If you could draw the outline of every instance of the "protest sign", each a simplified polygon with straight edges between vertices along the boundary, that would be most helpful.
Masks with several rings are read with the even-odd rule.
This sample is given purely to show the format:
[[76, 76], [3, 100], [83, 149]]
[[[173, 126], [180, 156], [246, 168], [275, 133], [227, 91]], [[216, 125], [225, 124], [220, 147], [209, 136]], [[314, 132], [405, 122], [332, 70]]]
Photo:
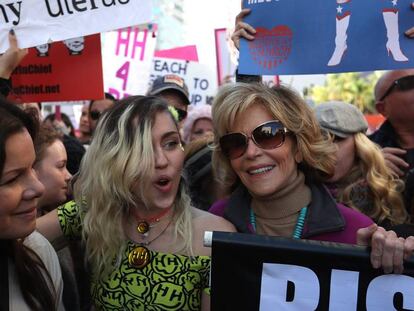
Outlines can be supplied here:
[[155, 51], [154, 55], [155, 57], [168, 58], [185, 60], [190, 61], [198, 62], [198, 58], [197, 47], [194, 45], [190, 45], [188, 46], [178, 47], [170, 49], [160, 50]]
[[204, 104], [210, 104], [211, 106], [215, 94], [217, 90], [217, 79], [214, 71], [206, 65], [186, 60], [178, 59], [174, 59], [174, 55], [170, 55], [171, 58], [154, 57], [150, 79], [148, 87], [152, 84], [153, 80], [160, 76], [168, 74], [175, 74], [183, 78], [188, 87], [190, 95], [190, 102], [195, 105]]
[[237, 61], [236, 61], [238, 54], [235, 49], [235, 48], [230, 39], [227, 29], [223, 28], [221, 29], [215, 29], [216, 60], [217, 62], [217, 76], [218, 84], [220, 85], [230, 80], [231, 82], [231, 78], [234, 77], [237, 65]]
[[267, 311], [282, 310], [381, 310], [414, 310], [414, 262], [411, 260], [405, 264], [405, 272], [401, 275], [383, 275], [381, 269], [373, 269], [370, 263], [369, 254], [367, 248], [336, 243], [289, 239], [257, 235], [234, 233], [214, 232], [212, 242], [211, 293], [211, 310]]
[[0, 52], [4, 52], [8, 46], [8, 31], [14, 28], [19, 42], [19, 46], [23, 48], [36, 46], [52, 42], [59, 41], [122, 28], [147, 23], [151, 21], [152, 8], [152, 1], [142, 0], [32, 0], [9, 0], [0, 2]]
[[117, 99], [121, 99], [130, 95], [144, 95], [148, 88], [148, 83], [150, 76], [152, 63], [156, 42], [156, 35], [157, 25], [150, 25], [135, 27], [130, 27], [126, 29], [111, 32], [103, 34], [103, 50], [104, 80], [105, 91], [111, 93]]
[[404, 35], [404, 31], [413, 26], [414, 11], [410, 7], [411, 2], [397, 1], [375, 1], [319, 0], [306, 1], [294, 0], [244, 0], [243, 5], [253, 11], [246, 17], [245, 21], [255, 27], [257, 32], [253, 41], [241, 40], [240, 65], [239, 69], [241, 73], [266, 75], [273, 74], [306, 74], [355, 71], [368, 71], [380, 69], [409, 68], [414, 67], [414, 40], [408, 38]]
[[52, 101], [85, 100], [103, 98], [103, 86], [101, 52], [100, 35], [92, 35], [85, 37], [81, 37], [71, 40], [49, 44], [30, 49], [28, 54], [14, 71], [12, 76], [13, 86], [13, 92], [10, 94], [10, 98], [19, 102], [39, 102]]
[[[217, 81], [219, 86], [227, 82], [236, 82], [236, 77], [235, 77], [239, 54], [230, 38], [229, 30], [224, 28], [219, 29], [215, 29], [216, 60], [217, 66]], [[288, 76], [286, 75], [282, 77], [278, 76], [270, 76], [262, 75], [262, 82], [271, 87], [280, 83], [283, 83], [291, 86], [301, 92], [303, 89], [304, 85], [309, 85], [315, 82], [314, 76], [308, 79], [304, 76]]]

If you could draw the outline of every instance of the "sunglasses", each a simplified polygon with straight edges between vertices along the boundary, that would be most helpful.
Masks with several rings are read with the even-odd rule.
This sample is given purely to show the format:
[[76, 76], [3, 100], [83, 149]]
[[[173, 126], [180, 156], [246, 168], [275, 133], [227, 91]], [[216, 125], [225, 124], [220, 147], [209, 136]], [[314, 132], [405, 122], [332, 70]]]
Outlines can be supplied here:
[[99, 119], [102, 114], [102, 112], [94, 110], [92, 111], [90, 111], [90, 114], [89, 112], [91, 119], [95, 121]]
[[229, 159], [235, 159], [240, 157], [246, 152], [250, 138], [259, 148], [268, 150], [277, 148], [283, 145], [288, 130], [284, 127], [280, 121], [274, 120], [273, 121], [269, 121], [259, 125], [253, 130], [250, 137], [243, 133], [239, 132], [226, 134], [220, 138], [219, 142], [222, 153]]
[[414, 75], [410, 75], [398, 79], [392, 82], [390, 86], [384, 94], [380, 99], [380, 101], [382, 101], [395, 89], [399, 90], [400, 91], [406, 91], [414, 89]]
[[180, 122], [186, 118], [187, 116], [187, 111], [174, 107], [177, 112], [178, 116], [178, 122]]

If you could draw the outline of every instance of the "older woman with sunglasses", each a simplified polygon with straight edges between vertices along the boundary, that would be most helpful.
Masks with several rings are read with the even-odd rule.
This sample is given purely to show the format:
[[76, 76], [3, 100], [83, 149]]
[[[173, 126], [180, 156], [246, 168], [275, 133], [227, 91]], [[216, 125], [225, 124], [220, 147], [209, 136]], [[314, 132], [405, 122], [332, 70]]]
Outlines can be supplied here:
[[213, 154], [213, 163], [217, 176], [229, 194], [229, 198], [218, 202], [209, 210], [215, 214], [221, 215], [234, 224], [239, 232], [357, 244], [365, 244], [372, 235], [373, 252], [371, 254], [372, 265], [376, 268], [383, 266], [385, 272], [401, 272], [405, 246], [408, 256], [413, 246], [411, 240], [405, 245], [405, 240], [373, 224], [369, 218], [358, 212], [336, 203], [322, 183], [326, 177], [333, 175], [335, 164], [335, 148], [322, 135], [317, 121], [313, 113], [303, 100], [291, 90], [282, 86], [272, 89], [260, 84], [238, 84], [223, 86], [216, 97], [213, 106], [213, 120], [217, 147]]

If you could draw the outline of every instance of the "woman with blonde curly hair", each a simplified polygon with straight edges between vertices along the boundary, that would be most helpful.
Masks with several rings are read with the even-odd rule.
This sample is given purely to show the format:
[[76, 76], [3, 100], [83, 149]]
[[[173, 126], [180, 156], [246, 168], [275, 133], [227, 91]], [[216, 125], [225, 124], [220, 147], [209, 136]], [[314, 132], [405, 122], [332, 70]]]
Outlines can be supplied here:
[[233, 226], [223, 219], [191, 207], [182, 178], [184, 155], [177, 124], [165, 101], [155, 97], [134, 96], [120, 101], [102, 117], [95, 132], [93, 140], [82, 162], [80, 172], [74, 188], [75, 201], [65, 204], [39, 220], [39, 229], [51, 240], [62, 234], [70, 238], [83, 238], [86, 244], [86, 255], [92, 270], [91, 294], [96, 309], [145, 310], [152, 309], [209, 310], [209, 299], [205, 292], [208, 286], [209, 262], [210, 249], [203, 247], [203, 231], [234, 231]]
[[408, 219], [401, 193], [404, 185], [395, 177], [387, 166], [381, 149], [365, 135], [368, 125], [361, 111], [353, 105], [341, 102], [329, 102], [317, 106], [315, 110], [317, 118], [323, 131], [327, 133], [337, 149], [337, 159], [333, 176], [328, 179], [328, 187], [336, 200], [367, 215], [377, 223], [387, 228], [391, 226], [405, 223]]
[[403, 267], [395, 268], [391, 262], [396, 258], [402, 256], [401, 252], [404, 247], [404, 239], [399, 239], [394, 232], [389, 232], [373, 224], [370, 218], [335, 201], [323, 184], [326, 179], [334, 173], [336, 148], [322, 134], [313, 112], [299, 95], [284, 86], [270, 88], [261, 84], [236, 83], [222, 87], [215, 98], [212, 111], [215, 134], [216, 147], [213, 152], [213, 165], [216, 175], [227, 190], [229, 197], [214, 204], [210, 210], [214, 214], [222, 216], [234, 224], [238, 232], [338, 242], [354, 244], [365, 244], [371, 237], [374, 249], [380, 244], [393, 246], [389, 249], [381, 248], [382, 260], [375, 255], [378, 249], [372, 251], [371, 260], [374, 267], [378, 268], [382, 264], [385, 272], [401, 271]]

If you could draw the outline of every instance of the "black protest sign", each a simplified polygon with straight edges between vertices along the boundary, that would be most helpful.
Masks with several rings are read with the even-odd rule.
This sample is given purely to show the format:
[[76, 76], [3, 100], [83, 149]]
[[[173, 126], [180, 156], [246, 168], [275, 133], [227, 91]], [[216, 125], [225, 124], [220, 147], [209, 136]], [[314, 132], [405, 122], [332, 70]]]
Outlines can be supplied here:
[[372, 268], [369, 257], [369, 249], [361, 247], [337, 243], [290, 239], [235, 233], [214, 232], [212, 246], [211, 297], [212, 311], [239, 310], [260, 311], [276, 310], [414, 310], [414, 261], [411, 260], [405, 264], [405, 271], [403, 275], [383, 275], [382, 270]]

